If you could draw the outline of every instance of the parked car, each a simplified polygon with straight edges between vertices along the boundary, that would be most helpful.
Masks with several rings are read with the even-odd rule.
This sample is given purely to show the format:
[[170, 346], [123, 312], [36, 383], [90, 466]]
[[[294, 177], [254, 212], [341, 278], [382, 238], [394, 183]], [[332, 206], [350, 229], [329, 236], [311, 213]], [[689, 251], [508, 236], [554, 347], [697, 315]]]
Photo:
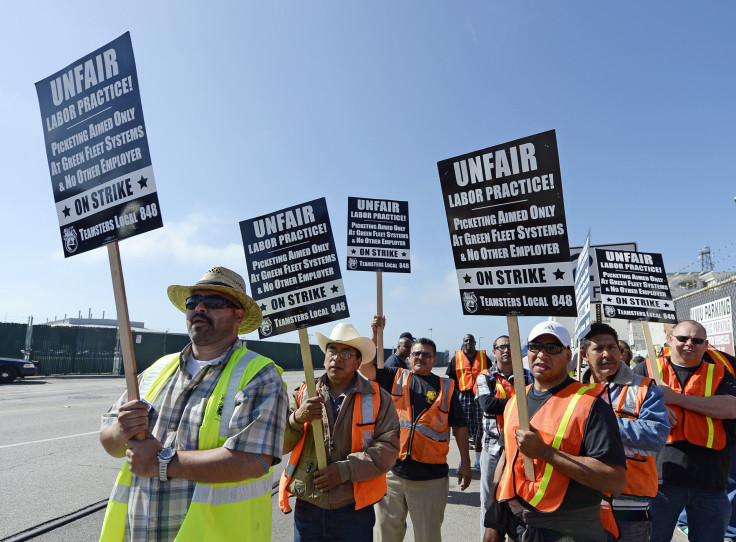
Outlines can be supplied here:
[[19, 359], [5, 358], [0, 358], [0, 383], [8, 383], [13, 382], [17, 377], [33, 376], [38, 373], [38, 366], [33, 362]]

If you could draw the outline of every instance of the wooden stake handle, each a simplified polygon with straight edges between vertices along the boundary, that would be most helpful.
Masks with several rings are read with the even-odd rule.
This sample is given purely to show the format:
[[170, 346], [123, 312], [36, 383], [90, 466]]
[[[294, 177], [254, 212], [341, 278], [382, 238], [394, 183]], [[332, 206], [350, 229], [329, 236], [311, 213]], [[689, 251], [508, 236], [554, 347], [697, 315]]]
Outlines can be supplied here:
[[[300, 328], [298, 332], [305, 376], [305, 381], [309, 398], [317, 396], [310, 345], [309, 344], [308, 333], [306, 328]], [[318, 419], [311, 422], [312, 426], [318, 465], [320, 470], [327, 467], [327, 459], [324, 444], [324, 435], [323, 431], [322, 420]]]
[[136, 364], [126, 296], [122, 269], [119, 251], [118, 242], [114, 242], [107, 244], [110, 267], [117, 313], [119, 332], [128, 397], [128, 401], [139, 400], [139, 395]]
[[[651, 334], [648, 321], [642, 321], [641, 324], [647, 350], [648, 356], [650, 360], [650, 366], [657, 369], [657, 354], [652, 341]], [[661, 385], [662, 383], [661, 377], [658, 371], [656, 373], [649, 376], [655, 381], [657, 385]]]
[[[509, 333], [510, 344], [514, 377], [514, 385], [519, 423], [522, 430], [528, 431], [530, 428], [528, 406], [526, 394], [526, 389], [518, 323], [518, 318], [515, 316], [507, 316], [507, 322]], [[534, 468], [532, 459], [523, 455], [525, 477], [529, 481], [535, 480]]]
[[[377, 331], [377, 367], [380, 369], [384, 367], [384, 359], [383, 336], [383, 328], [379, 328]], [[377, 286], [377, 315], [383, 317], [382, 285], [382, 272], [378, 271], [376, 274]]]

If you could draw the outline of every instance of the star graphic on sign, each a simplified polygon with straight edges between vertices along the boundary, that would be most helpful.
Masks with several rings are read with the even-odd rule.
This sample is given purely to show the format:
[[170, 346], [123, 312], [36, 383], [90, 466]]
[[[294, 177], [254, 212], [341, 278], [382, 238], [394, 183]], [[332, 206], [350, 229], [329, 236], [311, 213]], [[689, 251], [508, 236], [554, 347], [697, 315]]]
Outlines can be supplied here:
[[139, 184], [141, 189], [147, 187], [147, 181], [149, 180], [141, 175], [141, 179], [137, 181]]
[[608, 297], [607, 300], [607, 301], [609, 304], [612, 300], [612, 298]]
[[65, 206], [64, 210], [63, 208], [63, 213], [65, 217], [69, 217], [70, 215], [70, 208], [67, 206]]
[[471, 278], [467, 273], [463, 278], [466, 284], [471, 282]]
[[558, 280], [562, 280], [564, 276], [564, 272], [562, 271], [558, 268], [553, 274], [554, 274], [556, 279]]
[[669, 307], [669, 303], [664, 303], [664, 307], [667, 308]]
[[356, 250], [354, 249], [352, 249], [351, 253], [354, 254], [356, 253]]
[[338, 291], [338, 287], [335, 285], [334, 284], [331, 288], [331, 292], [333, 293], [337, 293]]
[[261, 304], [260, 307], [261, 310], [264, 311], [265, 311], [267, 307], [266, 306], [265, 304]]
[[406, 256], [406, 252], [402, 252], [402, 257], [405, 257]]

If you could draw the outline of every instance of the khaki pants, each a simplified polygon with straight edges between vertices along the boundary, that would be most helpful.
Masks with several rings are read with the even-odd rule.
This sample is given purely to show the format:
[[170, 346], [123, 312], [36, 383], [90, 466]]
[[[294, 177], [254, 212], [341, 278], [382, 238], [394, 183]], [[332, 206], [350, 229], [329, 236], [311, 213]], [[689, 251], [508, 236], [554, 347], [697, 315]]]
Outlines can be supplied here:
[[376, 518], [375, 535], [377, 542], [400, 542], [404, 540], [407, 526], [406, 517], [408, 512], [411, 519], [414, 531], [414, 540], [424, 542], [441, 542], [441, 528], [449, 492], [449, 477], [425, 481], [412, 481], [401, 478], [391, 472], [387, 473], [387, 495], [375, 505]]

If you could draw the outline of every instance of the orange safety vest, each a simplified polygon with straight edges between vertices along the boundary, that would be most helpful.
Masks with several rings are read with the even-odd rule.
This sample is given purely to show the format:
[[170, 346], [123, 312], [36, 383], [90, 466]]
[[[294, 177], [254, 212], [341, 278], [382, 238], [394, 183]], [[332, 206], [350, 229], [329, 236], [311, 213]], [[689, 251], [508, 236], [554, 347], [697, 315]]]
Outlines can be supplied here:
[[[626, 462], [627, 471], [626, 476], [626, 486], [622, 494], [643, 497], [655, 497], [658, 490], [658, 480], [655, 457], [651, 455], [643, 455], [636, 453], [630, 457], [627, 453]], [[615, 415], [622, 418], [638, 419], [640, 410], [653, 379], [634, 374], [634, 382], [630, 385], [622, 386], [617, 404], [614, 409]]]
[[[380, 388], [376, 382], [371, 382], [375, 394], [356, 392], [353, 407], [351, 445], [351, 453], [363, 452], [373, 441], [375, 426], [380, 406]], [[363, 481], [352, 481], [356, 510], [372, 505], [381, 500], [387, 492], [386, 476], [384, 474], [379, 477]], [[292, 451], [288, 463], [281, 476], [279, 486], [279, 506], [284, 513], [290, 513], [291, 508], [287, 499], [292, 495], [287, 488], [296, 470], [300, 456], [304, 446], [309, 423], [304, 423], [304, 433]], [[308, 397], [305, 382], [300, 387], [297, 403], [299, 406]]]
[[[699, 446], [717, 450], [723, 449], [726, 444], [726, 435], [722, 420], [712, 418], [671, 404], [667, 406], [677, 415], [677, 421], [670, 431], [667, 442], [687, 441]], [[650, 376], [658, 372], [663, 382], [675, 391], [691, 396], [712, 397], [725, 375], [725, 366], [711, 363], [703, 362], [687, 381], [683, 390], [674, 370], [667, 357], [658, 357], [654, 365], [648, 358], [646, 362]]]
[[614, 516], [613, 513], [610, 494], [604, 493], [604, 497], [601, 503], [599, 513], [604, 530], [611, 534], [616, 539], [618, 539], [620, 535], [619, 529]]
[[[533, 459], [535, 480], [526, 480], [522, 456], [519, 452], [514, 432], [520, 427], [515, 396], [505, 405], [504, 422], [507, 429], [504, 433], [504, 439], [507, 461], [500, 481], [497, 488], [497, 499], [501, 502], [517, 498], [540, 512], [553, 512], [560, 506], [566, 493], [570, 478], [550, 464], [538, 459]], [[543, 441], [557, 450], [573, 455], [579, 455], [584, 435], [585, 426], [594, 401], [601, 394], [602, 386], [595, 384], [584, 384], [573, 382], [547, 400], [531, 418], [536, 422], [532, 425]]]
[[[708, 348], [706, 353], [713, 362], [717, 364], [719, 363], [723, 365], [731, 374], [736, 375], [736, 371], [731, 363], [727, 357], [721, 351], [714, 348]], [[664, 345], [658, 354], [658, 357], [665, 357], [670, 355], [670, 347]]]
[[[419, 462], [433, 464], [443, 464], [447, 462], [450, 436], [449, 413], [451, 398], [454, 388], [454, 382], [448, 377], [441, 378], [441, 385], [439, 393], [429, 407], [421, 413], [414, 422], [409, 383], [413, 375], [410, 371], [400, 368], [397, 372], [391, 392], [392, 398], [398, 414], [400, 427], [400, 452], [398, 458], [402, 460], [409, 458]], [[435, 391], [428, 391], [428, 397]]]
[[480, 373], [487, 370], [487, 357], [486, 352], [482, 350], [478, 350], [472, 365], [465, 354], [462, 350], [457, 350], [455, 354], [455, 367], [459, 391], [473, 390], [477, 394], [477, 378]]
[[[486, 370], [481, 372], [496, 380], [496, 383], [494, 393], [494, 398], [509, 399], [515, 395], [515, 389], [514, 384], [504, 377], [501, 373], [497, 372], [492, 375]], [[499, 414], [495, 416], [499, 435], [500, 435], [503, 429], [503, 414]]]

